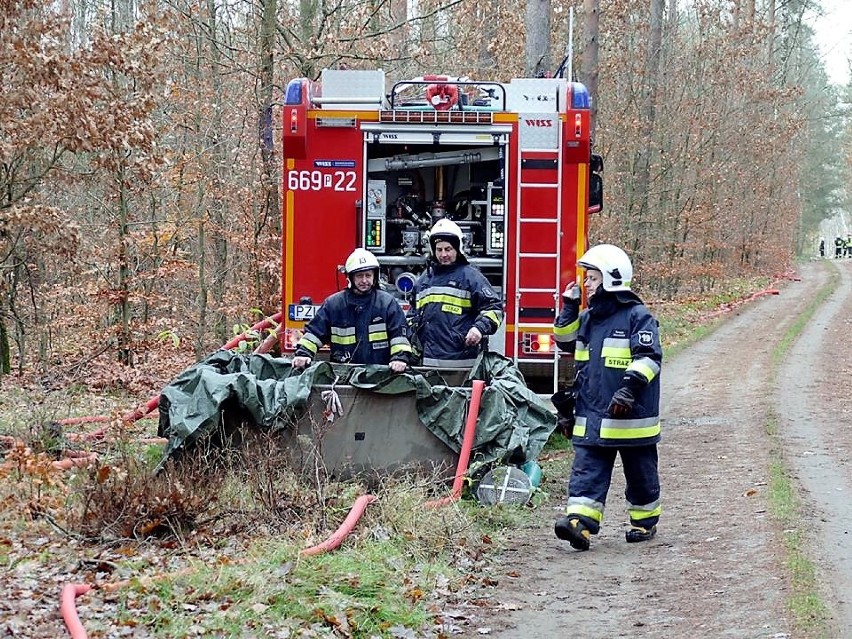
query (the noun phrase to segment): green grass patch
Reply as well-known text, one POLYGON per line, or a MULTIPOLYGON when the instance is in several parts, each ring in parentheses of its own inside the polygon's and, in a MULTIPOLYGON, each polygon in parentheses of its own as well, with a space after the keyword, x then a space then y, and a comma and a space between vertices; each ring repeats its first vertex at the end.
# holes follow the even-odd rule
POLYGON ((134 619, 159 637, 181 637, 209 633, 219 637, 242 637, 249 628, 260 634, 284 629, 314 631, 324 629, 354 638, 392 637, 394 628, 425 629, 434 624, 430 604, 434 590, 456 583, 463 575, 441 558, 425 555, 401 535, 387 539, 371 538, 366 542, 314 557, 298 558, 299 548, 290 541, 269 540, 253 545, 247 552, 250 558, 244 563, 197 563, 190 574, 164 578, 153 584, 138 582, 132 590, 122 593, 121 608, 124 619, 134 619))
POLYGON ((571 439, 558 432, 554 431, 550 436, 543 449, 542 454, 546 455, 554 452, 571 450, 572 448, 571 439))
POLYGON ((769 497, 772 514, 784 527, 783 536, 785 563, 791 586, 791 592, 788 598, 788 607, 794 618, 796 628, 806 636, 827 637, 830 613, 818 592, 817 586, 818 582, 815 566, 805 553, 812 541, 804 526, 801 501, 793 490, 793 484, 780 460, 774 459, 770 465, 770 474, 769 497))
POLYGON ((505 531, 522 527, 531 521, 530 511, 526 506, 511 504, 500 504, 485 506, 471 500, 465 500, 459 504, 477 526, 482 535, 495 536, 505 531))
MULTIPOLYGON (((778 414, 770 408, 764 427, 772 443, 770 466, 769 502, 771 513, 783 528, 784 560, 790 581, 791 590, 787 601, 796 629, 807 637, 829 637, 830 612, 820 596, 815 566, 805 551, 814 542, 806 531, 804 508, 783 461, 783 445, 778 430, 778 414)), ((822 286, 775 346, 771 355, 772 360, 771 383, 776 380, 779 366, 797 338, 819 308, 835 288, 839 277, 835 266, 833 272, 827 283, 822 286)))
POLYGON ((828 282, 821 287, 805 309, 799 315, 794 323, 790 326, 772 352, 773 370, 773 376, 777 371, 777 367, 789 350, 792 344, 804 329, 817 310, 836 288, 839 280, 839 274, 836 267, 832 264, 833 270, 828 282))

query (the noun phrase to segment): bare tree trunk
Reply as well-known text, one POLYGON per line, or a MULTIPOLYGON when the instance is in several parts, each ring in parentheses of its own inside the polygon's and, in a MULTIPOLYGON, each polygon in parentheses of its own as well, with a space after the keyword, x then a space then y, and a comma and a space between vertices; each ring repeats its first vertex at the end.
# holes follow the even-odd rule
MULTIPOLYGON (((207 276, 206 225, 204 214, 199 216, 197 241, 198 249, 197 259, 198 265, 197 325, 199 329, 196 335, 194 351, 196 358, 200 358, 204 352, 209 290, 207 276)), ((200 196, 199 202, 203 200, 200 196)))
POLYGON ((118 339, 118 358, 121 363, 127 365, 133 365, 133 357, 130 326, 131 319, 130 296, 130 273, 127 250, 129 239, 129 218, 128 197, 124 161, 120 158, 117 177, 118 187, 119 225, 118 234, 118 312, 120 324, 118 339))
POLYGON ((478 61, 480 72, 478 77, 494 77, 496 66, 496 59, 489 47, 496 37, 499 20, 493 15, 495 9, 487 4, 483 3, 476 4, 477 18, 481 25, 482 33, 479 50, 478 61))
MULTIPOLYGON (((5 375, 11 373, 11 353, 8 320, 10 317, 14 322, 14 317, 11 311, 13 305, 14 293, 13 273, 7 273, 0 282, 0 295, 2 295, 2 301, 0 301, 0 375, 5 375)), ((20 352, 19 359, 23 360, 24 354, 20 352)))
POLYGON ((15 334, 15 343, 19 354, 17 371, 18 375, 22 375, 24 370, 26 360, 27 326, 18 305, 18 285, 22 282, 24 269, 23 262, 17 259, 14 267, 13 267, 8 301, 9 307, 9 312, 14 322, 15 334))
POLYGON ((213 171, 212 188, 208 193, 210 197, 208 209, 214 232, 213 239, 213 256, 211 286, 211 294, 215 307, 213 311, 213 334, 218 342, 224 342, 228 336, 225 313, 223 312, 227 269, 228 245, 224 231, 227 225, 227 206, 224 197, 225 174, 228 170, 228 156, 224 134, 223 117, 223 81, 220 44, 219 40, 222 36, 218 18, 218 11, 215 0, 208 0, 208 6, 210 25, 210 80, 213 91, 213 112, 210 129, 211 133, 208 146, 213 159, 213 171))
POLYGON ((0 376, 7 375, 11 372, 11 360, 9 336, 5 319, 0 315, 0 376))
MULTIPOLYGON (((299 0, 300 37, 303 50, 310 50, 309 44, 311 40, 315 35, 315 25, 317 21, 318 5, 318 0, 299 0)), ((315 79, 317 75, 312 62, 306 58, 304 58, 300 68, 298 70, 299 74, 312 79, 315 79)))
MULTIPOLYGON (((394 27, 405 24, 408 18, 408 11, 407 0, 387 0, 389 4, 389 26, 394 27)), ((392 31, 389 35, 389 42, 392 50, 397 52, 399 58, 408 58, 408 40, 405 36, 405 29, 400 26, 392 31)))
MULTIPOLYGON (((254 239, 258 256, 263 236, 269 233, 280 237, 281 231, 280 200, 277 160, 274 145, 273 102, 277 0, 263 0, 263 9, 260 36, 259 59, 260 57, 259 81, 258 140, 262 163, 261 181, 264 189, 260 213, 256 222, 254 239)), ((255 290, 261 293, 266 287, 266 283, 261 280, 263 272, 255 262, 252 268, 255 280, 255 290)), ((260 293, 261 300, 266 296, 260 293)))
POLYGON ((776 4, 775 0, 768 0, 766 11, 767 13, 767 22, 769 26, 770 32, 767 38, 768 49, 767 52, 767 59, 771 62, 773 61, 775 48, 775 42, 777 34, 776 13, 776 4))
POLYGON ((653 136, 655 127, 658 78, 661 54, 662 34, 662 23, 665 0, 651 0, 650 26, 645 75, 645 89, 640 113, 642 133, 636 164, 636 174, 634 194, 635 202, 638 209, 636 233, 637 245, 632 248, 637 250, 642 238, 645 234, 644 224, 648 221, 651 157, 653 150, 653 136))
POLYGON ((591 104, 590 127, 592 139, 594 142, 595 128, 597 117, 597 107, 599 64, 599 22, 600 0, 584 0, 584 36, 581 65, 581 75, 580 80, 586 85, 592 98, 591 104))
POLYGON ((525 77, 544 77, 551 71, 550 50, 550 0, 528 0, 526 6, 526 18, 525 77))

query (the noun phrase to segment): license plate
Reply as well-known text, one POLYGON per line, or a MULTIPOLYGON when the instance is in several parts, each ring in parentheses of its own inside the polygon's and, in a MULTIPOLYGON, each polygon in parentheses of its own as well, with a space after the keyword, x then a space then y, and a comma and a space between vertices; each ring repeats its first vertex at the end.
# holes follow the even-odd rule
POLYGON ((309 321, 314 318, 316 311, 319 307, 318 305, 290 304, 288 314, 290 320, 299 321, 309 321))

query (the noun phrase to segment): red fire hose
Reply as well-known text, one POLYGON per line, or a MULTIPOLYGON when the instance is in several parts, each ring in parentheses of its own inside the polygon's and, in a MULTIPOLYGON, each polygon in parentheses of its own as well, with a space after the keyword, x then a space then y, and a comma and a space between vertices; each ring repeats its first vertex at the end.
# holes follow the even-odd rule
POLYGON ((254 325, 249 329, 231 340, 221 347, 224 349, 230 349, 236 346, 247 337, 247 333, 254 331, 261 331, 272 326, 277 326, 282 316, 282 312, 279 312, 269 317, 268 317, 254 325))
MULTIPOLYGON (((282 316, 281 311, 262 320, 246 331, 235 337, 221 347, 224 349, 230 349, 236 346, 252 331, 260 331, 273 326, 277 326, 282 316)), ((145 404, 128 412, 121 418, 123 422, 134 423, 158 407, 160 395, 158 394, 149 399, 145 404)), ((83 423, 109 422, 110 418, 106 416, 88 416, 63 419, 57 422, 62 425, 69 425, 83 423)), ((106 426, 86 434, 83 438, 89 440, 102 438, 109 427, 106 426)), ((262 345, 266 343, 265 339, 262 345)))
POLYGON ((366 509, 367 505, 376 501, 376 497, 372 495, 363 495, 357 498, 349 514, 339 528, 325 541, 317 545, 301 550, 300 555, 305 556, 309 556, 323 553, 337 548, 352 530, 363 514, 366 509))
MULTIPOLYGON (((442 499, 425 502, 425 506, 431 508, 454 502, 460 498, 467 468, 475 437, 476 426, 485 382, 476 379, 473 383, 471 396, 456 473, 450 496, 442 499)), ((319 544, 300 550, 300 556, 310 556, 336 549, 353 529, 362 516, 368 505, 377 500, 374 495, 361 495, 355 502, 351 510, 339 528, 327 539, 319 544)), ((67 584, 62 588, 60 610, 72 639, 88 639, 86 632, 79 620, 75 605, 76 597, 88 592, 92 587, 86 584, 67 584)))
POLYGON ((426 508, 433 508, 457 501, 461 496, 465 475, 474 441, 482 394, 485 386, 484 381, 476 380, 473 383, 472 393, 460 453, 453 485, 450 495, 441 499, 429 501, 424 504, 426 508))
POLYGON ((87 593, 92 587, 87 584, 67 584, 62 588, 60 608, 61 615, 68 629, 72 639, 87 639, 88 635, 80 621, 76 610, 75 603, 76 597, 87 593))

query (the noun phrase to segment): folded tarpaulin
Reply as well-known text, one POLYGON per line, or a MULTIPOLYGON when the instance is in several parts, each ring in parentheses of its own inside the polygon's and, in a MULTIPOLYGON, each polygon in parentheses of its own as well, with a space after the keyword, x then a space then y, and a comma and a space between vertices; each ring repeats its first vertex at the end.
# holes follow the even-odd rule
POLYGON ((481 463, 504 462, 521 463, 536 459, 556 425, 556 417, 547 404, 527 387, 521 374, 509 359, 495 353, 483 352, 461 386, 448 386, 438 370, 412 370, 396 375, 386 366, 336 364, 320 361, 302 371, 293 368, 289 359, 262 354, 247 355, 221 350, 183 372, 161 392, 159 407, 159 435, 169 439, 164 460, 219 432, 226 411, 233 422, 250 423, 263 430, 291 429, 307 408, 312 390, 316 385, 347 384, 367 393, 411 394, 420 422, 456 453, 460 449, 472 380, 481 379, 487 383, 481 402, 474 445, 474 459, 481 463))

